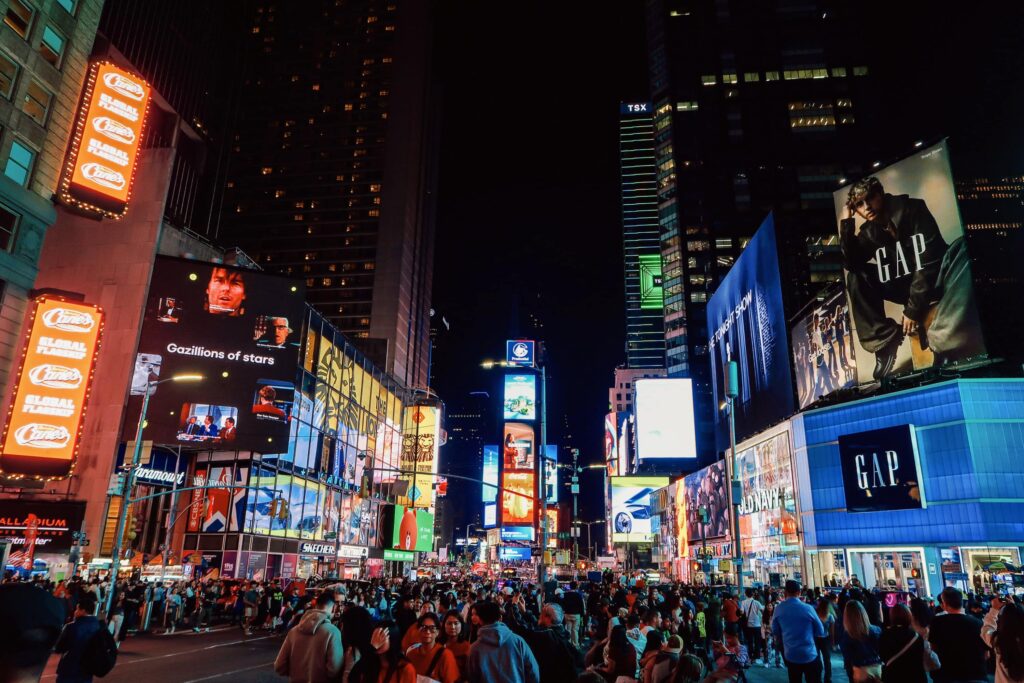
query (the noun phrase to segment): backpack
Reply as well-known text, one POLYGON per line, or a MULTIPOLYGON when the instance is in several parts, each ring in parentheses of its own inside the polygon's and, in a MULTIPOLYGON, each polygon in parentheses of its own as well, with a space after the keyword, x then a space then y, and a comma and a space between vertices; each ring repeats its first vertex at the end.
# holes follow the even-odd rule
POLYGON ((89 676, 104 677, 114 668, 117 659, 118 649, 115 640, 108 630, 101 624, 99 630, 92 635, 87 642, 80 661, 80 669, 83 675, 89 676))

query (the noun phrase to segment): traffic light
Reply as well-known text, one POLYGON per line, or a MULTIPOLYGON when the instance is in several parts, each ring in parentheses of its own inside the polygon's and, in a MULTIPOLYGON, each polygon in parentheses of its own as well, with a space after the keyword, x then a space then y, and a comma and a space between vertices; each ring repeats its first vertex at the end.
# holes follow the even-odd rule
POLYGON ((288 501, 281 499, 276 499, 271 501, 270 505, 269 514, 270 517, 276 519, 287 519, 289 510, 289 506, 288 501))
POLYGON ((364 461, 364 468, 360 483, 360 497, 365 499, 370 497, 370 491, 372 479, 373 457, 368 455, 367 455, 364 461))
POLYGON ((911 577, 917 579, 915 578, 920 578, 921 573, 919 569, 915 567, 911 569, 911 577))

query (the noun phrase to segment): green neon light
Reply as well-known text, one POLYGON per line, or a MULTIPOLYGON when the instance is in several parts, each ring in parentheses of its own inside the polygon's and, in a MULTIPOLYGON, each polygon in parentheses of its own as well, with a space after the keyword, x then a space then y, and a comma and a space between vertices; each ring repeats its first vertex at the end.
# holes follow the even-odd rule
POLYGON ((662 275, 661 255, 656 253, 638 255, 640 287, 640 309, 662 309, 664 305, 664 296, 662 282, 662 275))

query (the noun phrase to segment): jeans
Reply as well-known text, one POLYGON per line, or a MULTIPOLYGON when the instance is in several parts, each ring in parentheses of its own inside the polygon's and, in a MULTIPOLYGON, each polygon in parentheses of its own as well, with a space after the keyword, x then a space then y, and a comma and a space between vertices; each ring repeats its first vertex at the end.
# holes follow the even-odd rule
POLYGON ((750 626, 744 628, 745 632, 746 643, 748 650, 749 657, 751 661, 758 659, 761 654, 763 649, 763 645, 761 641, 761 625, 752 627, 750 626))
POLYGON ((579 648, 579 636, 581 615, 577 614, 564 614, 565 626, 568 631, 570 641, 574 647, 579 648))
POLYGON ((822 659, 823 663, 824 679, 824 683, 831 683, 832 679, 831 664, 831 659, 832 649, 830 639, 826 637, 824 638, 815 638, 815 642, 822 659))
POLYGON ((789 683, 800 683, 805 680, 808 683, 821 683, 822 679, 822 669, 821 660, 817 658, 809 663, 796 663, 785 660, 785 664, 787 669, 789 683))

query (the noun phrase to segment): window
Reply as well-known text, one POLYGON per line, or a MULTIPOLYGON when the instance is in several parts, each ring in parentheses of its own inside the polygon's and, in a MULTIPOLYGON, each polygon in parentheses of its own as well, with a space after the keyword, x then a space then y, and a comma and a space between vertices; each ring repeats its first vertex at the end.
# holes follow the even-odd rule
POLYGON ((844 67, 835 67, 831 69, 831 73, 833 77, 847 77, 847 69, 844 67))
POLYGON ((43 127, 46 123, 47 117, 53 96, 48 92, 36 81, 32 80, 27 88, 22 110, 37 123, 43 127))
POLYGON ((685 101, 683 102, 677 102, 676 109, 678 111, 698 111, 698 103, 695 101, 685 101))
POLYGON ((702 291, 694 291, 690 293, 690 298, 691 302, 696 303, 706 303, 707 299, 707 293, 702 291))
POLYGON ((75 11, 76 0, 57 0, 57 4, 64 8, 68 13, 73 15, 75 11))
POLYGON ((779 81, 779 71, 767 71, 765 74, 765 81, 779 81))
POLYGON ((66 42, 65 38, 50 26, 48 25, 44 27, 41 43, 39 49, 40 53, 44 59, 56 68, 60 68, 65 47, 66 42))
POLYGON ((715 249, 732 249, 732 238, 715 238, 715 249))
POLYGON ((12 97, 19 69, 19 65, 7 56, 0 52, 0 95, 7 99, 12 97))
POLYGON ((791 129, 817 130, 827 130, 834 129, 836 122, 832 102, 814 101, 804 101, 802 102, 792 102, 788 105, 791 129))
POLYGON ((20 216, 9 209, 6 206, 0 205, 0 250, 7 251, 11 251, 14 245, 15 236, 18 223, 20 216))
POLYGON ((27 40, 33 17, 34 12, 33 8, 22 0, 9 0, 9 5, 3 22, 22 38, 27 40))
POLYGON ((12 142, 11 148, 4 173, 7 177, 21 185, 26 186, 30 177, 35 155, 35 152, 28 147, 16 140, 12 142))
POLYGON ((760 76, 758 72, 745 72, 744 75, 744 82, 757 82, 760 80, 760 76))
POLYGON ((853 69, 853 76, 864 76, 868 75, 868 66, 854 66, 853 69))
POLYGON ((727 84, 736 84, 738 81, 736 73, 723 73, 722 83, 727 84))
POLYGON ((702 84, 705 86, 711 86, 717 84, 717 77, 714 75, 703 75, 701 78, 702 84))

